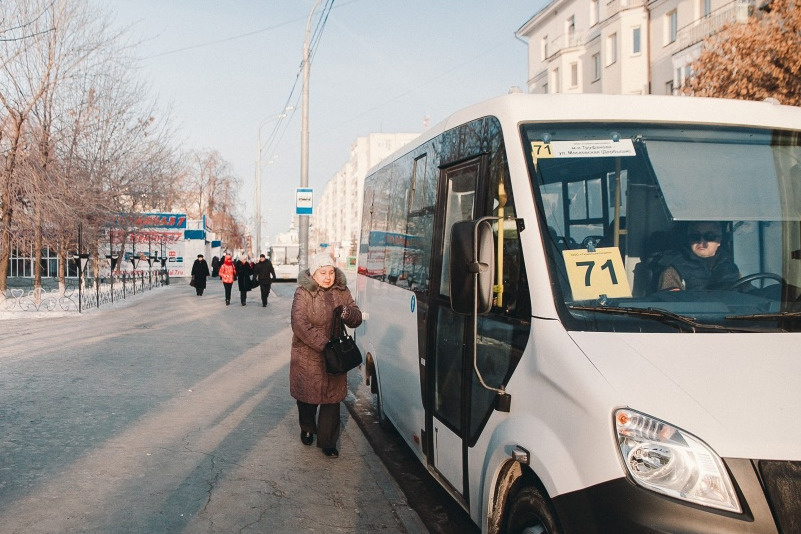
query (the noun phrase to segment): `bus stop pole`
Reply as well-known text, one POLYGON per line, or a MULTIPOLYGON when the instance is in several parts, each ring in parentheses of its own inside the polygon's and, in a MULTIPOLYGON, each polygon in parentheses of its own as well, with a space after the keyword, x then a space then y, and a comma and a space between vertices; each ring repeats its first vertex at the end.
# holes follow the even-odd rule
MULTIPOLYGON (((303 79, 302 102, 301 161, 301 167, 300 188, 308 188, 309 140, 309 88, 310 66, 310 27, 313 14, 322 0, 316 0, 309 14, 307 21, 303 51, 303 79)), ((299 215, 299 266, 300 272, 308 268, 308 261, 309 215, 299 215)))

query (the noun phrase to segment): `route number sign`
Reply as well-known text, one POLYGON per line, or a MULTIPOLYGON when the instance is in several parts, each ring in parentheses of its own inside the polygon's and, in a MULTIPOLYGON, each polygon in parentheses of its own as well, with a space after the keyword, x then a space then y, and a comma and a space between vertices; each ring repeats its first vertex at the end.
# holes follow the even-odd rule
POLYGON ((625 271, 619 249, 615 247, 597 248, 593 253, 585 249, 571 250, 563 250, 563 256, 574 300, 585 300, 596 299, 603 295, 612 298, 620 298, 631 297, 631 291, 625 271))

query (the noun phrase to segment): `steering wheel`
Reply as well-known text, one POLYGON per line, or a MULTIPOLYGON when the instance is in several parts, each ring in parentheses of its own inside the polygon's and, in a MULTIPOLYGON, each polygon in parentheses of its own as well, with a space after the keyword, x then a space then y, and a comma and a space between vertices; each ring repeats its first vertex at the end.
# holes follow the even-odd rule
POLYGON ((766 279, 773 280, 781 284, 785 283, 784 279, 778 274, 767 272, 759 272, 744 276, 732 283, 729 289, 732 290, 740 290, 753 281, 761 279, 766 279))
POLYGON ((574 249, 578 247, 577 242, 572 238, 567 238, 563 236, 555 236, 554 239, 555 242, 560 249, 565 250, 574 249))

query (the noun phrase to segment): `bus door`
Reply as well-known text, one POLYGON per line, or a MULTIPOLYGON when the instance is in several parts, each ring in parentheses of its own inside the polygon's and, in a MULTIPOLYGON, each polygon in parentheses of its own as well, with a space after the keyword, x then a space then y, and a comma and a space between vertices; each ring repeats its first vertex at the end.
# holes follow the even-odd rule
POLYGON ((438 282, 431 280, 428 331, 428 360, 427 365, 429 384, 427 389, 426 408, 427 445, 429 466, 449 483, 453 490, 462 497, 466 505, 468 497, 466 472, 467 436, 469 421, 469 394, 472 346, 471 323, 470 318, 453 312, 450 306, 449 252, 451 226, 456 222, 475 218, 478 204, 476 196, 478 179, 485 165, 484 157, 472 160, 441 170, 440 190, 432 269, 432 273, 439 273, 438 282))

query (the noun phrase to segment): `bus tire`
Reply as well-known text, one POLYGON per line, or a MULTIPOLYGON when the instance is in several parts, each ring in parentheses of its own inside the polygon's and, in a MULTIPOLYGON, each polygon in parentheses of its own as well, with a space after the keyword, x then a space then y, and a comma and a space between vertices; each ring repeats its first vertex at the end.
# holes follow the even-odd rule
POLYGON ((510 534, 559 534, 559 530, 555 515, 547 498, 534 486, 526 485, 512 491, 506 511, 503 532, 510 534))
POLYGON ((380 386, 374 367, 373 367, 371 379, 371 386, 375 386, 375 405, 379 426, 385 430, 391 430, 393 426, 389 419, 388 419, 384 410, 382 400, 382 394, 380 386))

